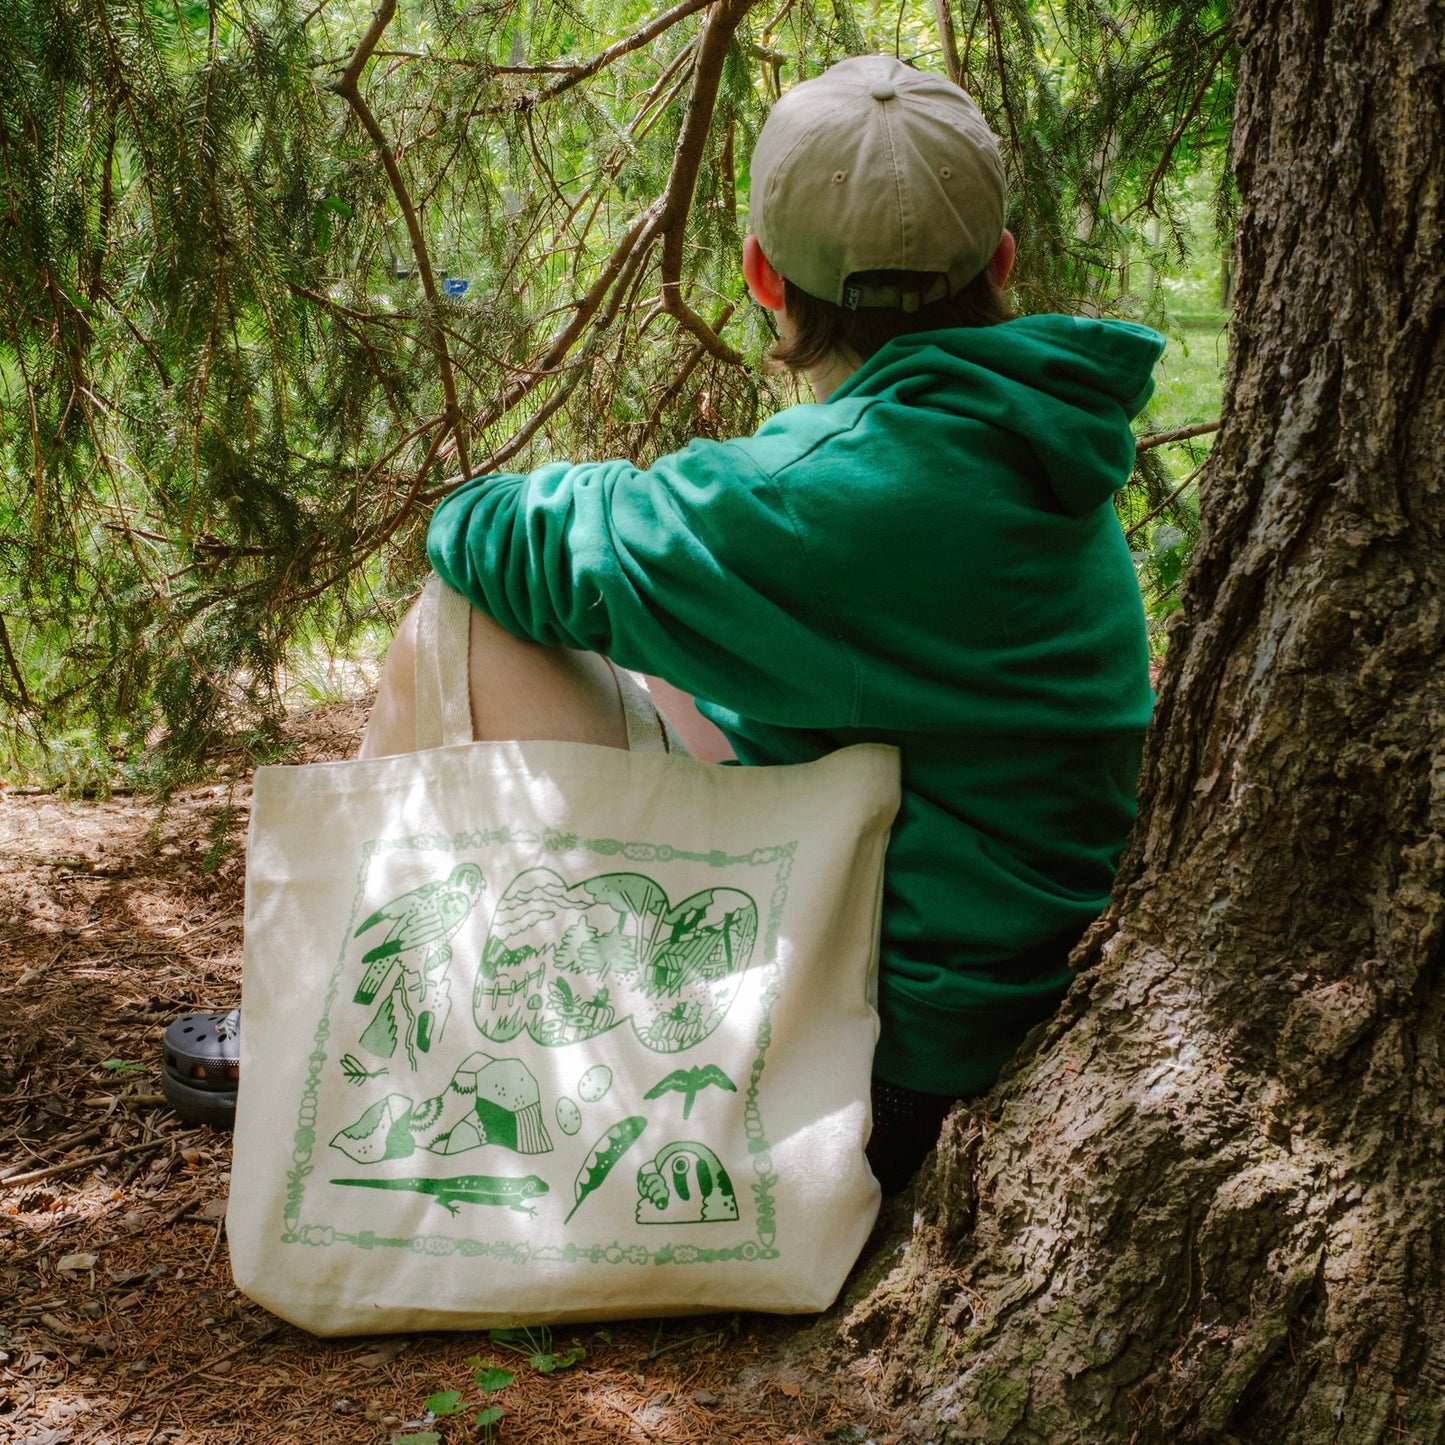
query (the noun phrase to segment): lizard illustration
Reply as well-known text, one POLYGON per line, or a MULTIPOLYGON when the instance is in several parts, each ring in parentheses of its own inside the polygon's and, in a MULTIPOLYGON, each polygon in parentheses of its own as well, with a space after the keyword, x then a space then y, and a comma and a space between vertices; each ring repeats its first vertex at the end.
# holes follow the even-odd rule
POLYGON ((453 1215, 458 1214, 460 1203, 506 1207, 532 1216, 536 1212, 524 1201, 548 1192, 549 1186, 536 1175, 512 1176, 462 1175, 447 1179, 412 1177, 389 1179, 367 1178, 336 1178, 329 1182, 338 1185, 418 1192, 430 1195, 453 1215))

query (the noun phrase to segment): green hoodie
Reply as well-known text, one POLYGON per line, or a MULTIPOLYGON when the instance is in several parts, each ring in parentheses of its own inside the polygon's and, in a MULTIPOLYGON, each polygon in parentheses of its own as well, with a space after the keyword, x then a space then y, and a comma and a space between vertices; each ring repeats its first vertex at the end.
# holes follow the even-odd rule
POLYGON ((1137 325, 1038 315, 992 327, 923 333, 889 343, 821 404, 795 406, 770 418, 752 438, 697 442, 643 470, 623 461, 546 465, 528 475, 476 478, 441 503, 431 523, 428 549, 437 573, 510 631, 542 642, 595 651, 693 693, 747 765, 805 761, 858 741, 885 741, 901 748, 903 800, 886 863, 877 1074, 904 1087, 951 1096, 986 1089, 1028 1029, 1050 1011, 1068 982, 1067 952, 1105 903, 1134 812, 1134 789, 1151 701, 1143 614, 1130 556, 1110 500, 1133 466, 1131 419, 1147 401, 1163 340, 1137 325))

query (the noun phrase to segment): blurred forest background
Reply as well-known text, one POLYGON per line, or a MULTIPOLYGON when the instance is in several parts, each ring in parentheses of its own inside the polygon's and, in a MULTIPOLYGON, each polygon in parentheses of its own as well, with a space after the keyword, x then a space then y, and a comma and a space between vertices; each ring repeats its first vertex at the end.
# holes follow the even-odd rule
POLYGON ((227 737, 264 760, 286 707, 364 688, 424 567, 424 524, 437 498, 468 475, 566 456, 626 455, 643 462, 700 435, 740 435, 805 394, 763 367, 770 317, 746 301, 739 268, 752 142, 776 94, 846 54, 880 50, 952 75, 976 96, 1006 149, 1018 260, 1015 306, 1122 316, 1158 326, 1171 338, 1133 484, 1120 500, 1158 648, 1198 529, 1195 477, 1217 415, 1227 341, 1233 43, 1223 0, 964 0, 685 0, 666 9, 632 0, 382 0, 13 0, 0 33, 0 778, 84 791, 176 784, 227 737))

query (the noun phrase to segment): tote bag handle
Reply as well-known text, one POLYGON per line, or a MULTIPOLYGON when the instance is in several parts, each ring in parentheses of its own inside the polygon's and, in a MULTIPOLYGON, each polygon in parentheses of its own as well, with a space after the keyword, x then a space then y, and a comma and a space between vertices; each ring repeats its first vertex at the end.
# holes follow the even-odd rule
MULTIPOLYGON (((471 607, 466 598, 434 575, 428 580, 418 604, 418 629, 415 659, 416 745, 418 750, 468 743, 473 740, 469 675, 469 636, 471 607)), ((665 752, 682 754, 686 751, 641 684, 622 668, 612 666, 625 714, 630 752, 665 752)))

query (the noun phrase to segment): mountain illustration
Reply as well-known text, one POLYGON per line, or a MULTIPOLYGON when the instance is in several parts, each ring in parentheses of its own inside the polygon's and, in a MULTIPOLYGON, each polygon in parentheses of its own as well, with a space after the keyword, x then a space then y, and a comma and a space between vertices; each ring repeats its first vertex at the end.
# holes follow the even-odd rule
POLYGON ((472 999, 478 1028, 491 1039, 504 1042, 525 1030, 540 1044, 564 1044, 591 1037, 630 1019, 642 1043, 659 1052, 678 1052, 707 1036, 723 1018, 751 959, 757 936, 757 907, 750 895, 728 886, 702 890, 674 905, 656 881, 638 873, 604 873, 570 885, 551 869, 533 868, 519 875, 498 899, 472 999))
POLYGON ((374 1103, 355 1122, 331 1139, 332 1146, 362 1164, 409 1157, 418 1147, 443 1156, 460 1153, 491 1144, 525 1155, 550 1152, 554 1146, 543 1122, 538 1082, 520 1059, 499 1059, 481 1052, 462 1061, 444 1092, 419 1102, 395 1092, 374 1103))

